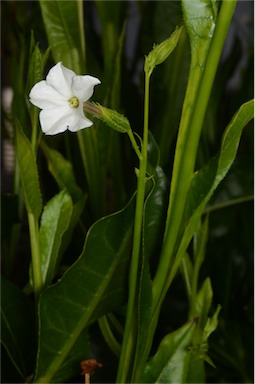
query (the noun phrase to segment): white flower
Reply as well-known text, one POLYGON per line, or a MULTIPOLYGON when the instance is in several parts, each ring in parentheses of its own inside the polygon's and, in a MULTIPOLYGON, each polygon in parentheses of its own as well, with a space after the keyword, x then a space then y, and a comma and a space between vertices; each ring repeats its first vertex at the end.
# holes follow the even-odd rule
POLYGON ((48 135, 54 135, 68 130, 75 132, 83 128, 90 127, 93 123, 85 117, 83 110, 83 103, 87 101, 92 95, 94 90, 94 86, 101 83, 99 79, 90 75, 78 76, 72 71, 63 66, 61 62, 60 62, 51 68, 45 80, 41 81, 34 85, 29 94, 30 102, 36 106, 42 109, 39 115, 42 131, 48 135))

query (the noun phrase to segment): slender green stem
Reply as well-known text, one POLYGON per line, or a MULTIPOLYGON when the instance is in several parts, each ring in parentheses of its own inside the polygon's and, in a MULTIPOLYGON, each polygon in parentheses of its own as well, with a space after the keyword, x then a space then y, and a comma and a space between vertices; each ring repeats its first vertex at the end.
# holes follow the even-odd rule
POLYGON ((39 239, 38 222, 34 215, 32 213, 28 212, 28 220, 30 236, 31 253, 32 259, 33 282, 34 287, 34 291, 36 302, 38 301, 38 298, 43 286, 42 272, 41 269, 40 253, 39 244, 39 239))
POLYGON ((250 196, 246 196, 233 199, 219 203, 207 207, 204 211, 204 213, 209 213, 213 212, 217 210, 223 209, 234 205, 243 203, 255 200, 253 195, 248 195, 250 196))
POLYGON ((134 135, 131 129, 128 131, 127 131, 129 138, 134 149, 138 157, 138 159, 141 159, 141 155, 142 156, 138 146, 135 139, 134 135))
POLYGON ((112 351, 116 356, 119 356, 120 354, 120 344, 119 344, 114 336, 110 326, 108 320, 106 316, 104 316, 98 320, 98 323, 102 334, 107 344, 112 351))
MULTIPOLYGON (((182 118, 179 131, 174 162, 173 172, 170 195, 170 202, 167 215, 167 219, 164 239, 159 264, 153 282, 153 304, 149 329, 148 336, 144 346, 144 351, 140 359, 140 364, 139 371, 136 376, 136 380, 139 381, 141 375, 152 344, 153 337, 157 324, 161 306, 165 296, 174 277, 179 268, 181 261, 181 256, 174 260, 174 253, 176 250, 177 242, 181 234, 180 231, 182 223, 185 203, 191 179, 193 174, 199 140, 203 122, 212 86, 225 39, 235 7, 237 1, 229 1, 225 0, 222 3, 217 21, 216 26, 208 52, 204 52, 205 61, 202 63, 197 63, 197 55, 192 58, 190 74, 183 109, 182 118)), ((194 53, 198 47, 193 47, 194 53)))
POLYGON ((134 349, 137 336, 136 323, 137 308, 135 307, 137 293, 140 249, 141 243, 143 216, 145 193, 147 160, 148 138, 149 101, 149 84, 150 76, 145 73, 145 89, 144 112, 144 127, 143 138, 142 153, 140 159, 140 164, 138 178, 136 205, 134 231, 132 255, 129 277, 129 293, 126 320, 121 353, 117 377, 117 382, 123 383, 127 381, 132 365, 134 357, 134 349))
POLYGON ((197 234, 194 238, 194 266, 191 279, 191 286, 190 309, 190 318, 194 318, 192 317, 197 314, 195 314, 195 307, 197 296, 198 286, 199 272, 205 256, 206 246, 208 238, 208 221, 209 223, 208 216, 207 216, 205 220, 201 225, 197 234))
POLYGON ((157 307, 163 291, 166 291, 166 286, 170 285, 165 281, 170 279, 169 270, 171 260, 173 256, 182 221, 185 204, 191 178, 193 174, 198 144, 205 114, 213 83, 224 42, 235 7, 235 1, 223 1, 220 10, 215 30, 207 57, 195 101, 194 108, 187 126, 180 127, 180 130, 178 139, 173 172, 173 178, 175 179, 174 188, 171 192, 170 207, 168 211, 167 224, 162 252, 158 269, 154 281, 154 302, 157 307), (182 134, 185 129, 186 135, 182 134))

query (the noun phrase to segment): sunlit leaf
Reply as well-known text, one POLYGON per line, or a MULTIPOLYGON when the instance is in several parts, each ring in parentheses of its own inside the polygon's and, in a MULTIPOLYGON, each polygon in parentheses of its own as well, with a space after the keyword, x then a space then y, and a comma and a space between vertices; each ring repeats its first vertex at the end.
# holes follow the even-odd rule
POLYGON ((59 253, 62 241, 62 238, 68 227, 72 214, 73 206, 71 198, 67 192, 64 190, 51 199, 44 208, 41 219, 39 235, 40 250, 43 281, 46 286, 51 282, 55 275, 57 267, 59 263, 59 253))

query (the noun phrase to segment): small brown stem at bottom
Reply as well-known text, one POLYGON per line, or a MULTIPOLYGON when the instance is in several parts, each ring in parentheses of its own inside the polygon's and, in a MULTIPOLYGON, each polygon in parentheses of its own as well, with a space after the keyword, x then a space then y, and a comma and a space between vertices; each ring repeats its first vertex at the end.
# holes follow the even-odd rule
POLYGON ((85 375, 85 384, 90 384, 90 375, 91 374, 87 373, 85 375))

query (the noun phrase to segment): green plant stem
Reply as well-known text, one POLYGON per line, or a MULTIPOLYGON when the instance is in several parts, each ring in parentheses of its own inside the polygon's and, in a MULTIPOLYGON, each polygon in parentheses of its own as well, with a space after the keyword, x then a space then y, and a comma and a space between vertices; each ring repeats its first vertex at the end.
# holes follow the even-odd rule
POLYGON ((214 211, 226 208, 237 204, 241 204, 247 202, 255 200, 253 195, 249 195, 247 196, 241 197, 233 199, 219 203, 207 207, 204 211, 205 215, 207 213, 215 212, 214 211))
POLYGON ((107 316, 104 316, 98 320, 98 323, 102 334, 107 344, 112 351, 116 356, 119 356, 120 354, 120 344, 119 344, 114 336, 108 321, 107 316))
POLYGON ((137 144, 133 133, 131 129, 128 131, 127 132, 127 133, 131 142, 132 145, 137 155, 139 160, 140 160, 142 155, 141 154, 141 153, 137 144))
POLYGON ((195 244, 194 249, 194 253, 195 257, 193 270, 191 280, 191 286, 190 307, 190 319, 191 317, 192 319, 195 314, 195 307, 197 296, 199 274, 201 266, 203 262, 205 256, 206 246, 208 239, 208 221, 209 223, 208 216, 207 216, 205 220, 201 226, 197 235, 196 236, 196 241, 193 243, 195 244))
POLYGON ((145 342, 143 354, 140 358, 140 365, 136 377, 136 382, 140 380, 152 343, 159 316, 161 306, 171 283, 180 266, 181 258, 173 259, 174 253, 177 247, 177 242, 179 239, 186 199, 194 169, 198 145, 204 118, 215 75, 229 25, 237 2, 224 0, 222 3, 213 37, 209 49, 206 60, 203 66, 193 61, 193 67, 201 71, 200 76, 196 73, 196 79, 193 79, 191 71, 183 108, 182 119, 179 130, 173 169, 173 173, 170 194, 170 202, 167 214, 166 226, 162 250, 158 267, 153 282, 153 299, 151 316, 151 320, 149 326, 148 338, 145 342), (199 83, 195 93, 192 89, 192 84, 194 84, 194 80, 199 83), (184 110, 192 107, 191 112, 188 119, 184 110))
POLYGON ((32 261, 33 281, 35 298, 37 303, 39 295, 43 287, 43 283, 41 267, 40 254, 39 243, 39 239, 38 222, 34 215, 30 212, 28 212, 28 219, 30 238, 31 251, 32 261))
MULTIPOLYGON (((170 191, 171 196, 167 219, 167 224, 162 252, 158 269, 154 281, 154 302, 156 307, 162 303, 164 296, 173 278, 172 274, 169 275, 169 270, 179 234, 182 221, 185 204, 191 179, 193 174, 199 140, 204 119, 214 79, 224 43, 229 26, 235 7, 235 1, 226 1, 222 2, 214 34, 210 46, 201 79, 200 85, 195 100, 193 112, 188 123, 180 128, 178 138, 173 171, 173 178, 175 178, 175 189, 170 191)), ((174 271, 178 266, 173 264, 174 271)))
POLYGON ((127 382, 134 356, 134 349, 137 336, 136 321, 137 309, 135 305, 136 303, 138 280, 139 263, 142 229, 145 192, 146 178, 147 160, 148 138, 149 101, 149 83, 150 77, 146 72, 145 77, 145 89, 144 112, 144 129, 143 136, 142 153, 140 159, 140 164, 138 176, 138 180, 136 204, 134 231, 132 255, 129 277, 129 293, 126 320, 123 339, 118 371, 117 377, 117 381, 122 383, 127 382))

